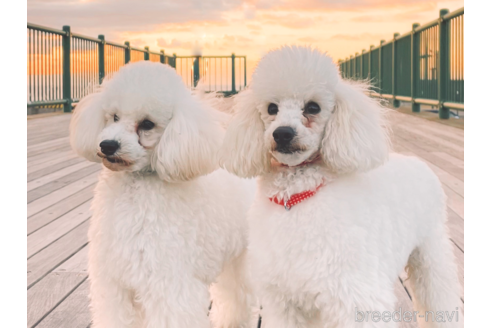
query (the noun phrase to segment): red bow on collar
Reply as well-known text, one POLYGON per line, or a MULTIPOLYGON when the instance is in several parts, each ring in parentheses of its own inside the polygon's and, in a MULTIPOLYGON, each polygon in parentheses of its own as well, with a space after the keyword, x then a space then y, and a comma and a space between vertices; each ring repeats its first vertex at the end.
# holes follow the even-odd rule
POLYGON ((277 197, 268 198, 271 199, 269 200, 279 205, 282 205, 288 212, 292 206, 296 205, 301 202, 308 198, 309 198, 315 195, 319 189, 324 185, 320 184, 314 191, 310 190, 299 193, 292 195, 288 201, 279 200, 277 197))

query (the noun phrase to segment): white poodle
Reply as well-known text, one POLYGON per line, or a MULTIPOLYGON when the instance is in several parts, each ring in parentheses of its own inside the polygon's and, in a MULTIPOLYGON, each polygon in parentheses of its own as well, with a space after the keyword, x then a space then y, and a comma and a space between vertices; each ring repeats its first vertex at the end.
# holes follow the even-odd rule
POLYGON ((241 177, 259 177, 256 198, 247 216, 250 224, 248 255, 254 285, 262 303, 263 328, 323 327, 396 327, 398 316, 387 323, 387 315, 378 321, 376 312, 395 311, 394 284, 407 264, 417 314, 409 313, 402 319, 421 320, 424 327, 456 327, 457 309, 460 305, 459 286, 452 248, 447 232, 445 196, 438 179, 424 163, 415 158, 389 154, 390 147, 380 105, 366 95, 367 85, 341 79, 336 66, 330 57, 314 49, 302 47, 283 47, 269 53, 259 62, 248 89, 236 96, 234 117, 229 126, 220 155, 221 166, 241 177), (442 323, 432 322, 430 313, 426 324, 420 316, 434 310, 435 321, 443 320, 437 311, 448 311, 448 317, 442 312, 446 321, 453 315, 451 322, 442 323))
POLYGON ((172 68, 158 63, 141 62, 125 66, 110 80, 104 83, 100 92, 85 97, 76 108, 70 127, 70 142, 75 152, 91 161, 102 162, 104 167, 96 188, 89 234, 89 274, 93 328, 115 328, 136 327, 159 328, 192 328, 211 327, 207 315, 210 303, 209 285, 213 283, 213 306, 211 315, 216 327, 245 327, 249 321, 248 292, 241 279, 243 255, 246 248, 246 212, 254 197, 254 185, 223 170, 213 171, 218 167, 217 154, 225 132, 207 104, 195 99, 172 68))

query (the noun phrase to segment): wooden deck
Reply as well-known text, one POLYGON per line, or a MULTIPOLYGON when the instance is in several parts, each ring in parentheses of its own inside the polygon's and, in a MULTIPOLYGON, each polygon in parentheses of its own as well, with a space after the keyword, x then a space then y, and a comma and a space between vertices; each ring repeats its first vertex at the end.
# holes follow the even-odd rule
MULTIPOLYGON (((87 272, 87 237, 88 221, 91 215, 89 208, 98 174, 101 168, 99 164, 90 163, 76 156, 69 146, 68 135, 69 114, 64 114, 36 119, 28 120, 27 153, 27 307, 27 326, 43 328, 87 328, 90 324, 87 272)), ((428 164, 440 178, 448 198, 449 227, 459 268, 459 278, 463 286, 464 240, 464 131, 459 129, 392 111, 390 118, 393 124, 393 138, 395 151, 406 154, 418 156, 428 164)), ((411 309, 411 301, 407 292, 403 273, 401 279, 395 286, 399 300, 396 308, 411 309)), ((413 323, 401 327, 417 327, 413 323)))

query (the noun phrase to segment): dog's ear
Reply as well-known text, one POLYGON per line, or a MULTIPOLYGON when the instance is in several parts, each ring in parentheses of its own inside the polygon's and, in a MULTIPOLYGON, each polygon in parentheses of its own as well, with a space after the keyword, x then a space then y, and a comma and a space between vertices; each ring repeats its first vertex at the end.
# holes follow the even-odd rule
POLYGON ((76 106, 71 118, 70 127, 70 143, 73 150, 80 156, 94 162, 101 162, 101 159, 97 155, 97 139, 105 125, 105 117, 100 105, 101 93, 93 93, 83 98, 76 106))
POLYGON ((336 104, 332 116, 327 123, 324 137, 322 141, 321 152, 324 161, 335 174, 343 174, 367 171, 382 164, 387 160, 390 148, 389 140, 384 117, 384 110, 377 100, 372 99, 366 94, 369 86, 365 83, 340 80, 336 88, 336 104))
POLYGON ((187 181, 199 176, 207 174, 218 168, 217 153, 223 138, 224 131, 213 115, 212 109, 208 108, 193 98, 189 97, 189 99, 183 100, 177 106, 170 121, 152 155, 151 165, 154 170, 159 174, 160 178, 166 181, 171 182, 187 181))
POLYGON ((241 177, 248 178, 260 175, 268 171, 270 163, 270 157, 268 151, 265 147, 264 138, 264 123, 262 121, 251 90, 245 90, 237 95, 234 100, 234 112, 232 120, 229 125, 219 155, 219 160, 221 167, 241 177))

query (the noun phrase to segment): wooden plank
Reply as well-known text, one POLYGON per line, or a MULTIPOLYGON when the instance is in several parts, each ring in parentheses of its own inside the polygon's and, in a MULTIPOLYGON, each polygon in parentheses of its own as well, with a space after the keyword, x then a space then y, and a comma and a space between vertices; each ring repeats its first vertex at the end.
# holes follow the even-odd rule
POLYGON ((401 113, 391 110, 393 111, 388 111, 388 118, 392 123, 397 122, 404 122, 408 125, 415 126, 432 131, 438 131, 443 134, 449 134, 453 136, 464 136, 464 130, 454 127, 442 124, 437 122, 433 122, 425 119, 414 116, 401 113))
POLYGON ((44 185, 28 192, 27 195, 27 203, 30 203, 53 192, 85 177, 95 172, 99 172, 101 169, 101 165, 93 165, 81 169, 76 172, 62 177, 44 185))
POLYGON ((77 181, 70 184, 32 202, 27 205, 27 218, 33 215, 71 195, 72 195, 90 185, 96 182, 98 178, 99 172, 95 172, 77 181))
POLYGON ((417 127, 422 130, 431 133, 439 134, 443 138, 454 138, 460 140, 464 140, 464 130, 459 128, 442 124, 435 122, 430 122, 426 119, 414 118, 417 120, 405 120, 406 124, 417 127))
POLYGON ((57 267, 53 272, 64 272, 83 273, 87 273, 88 267, 88 246, 86 245, 80 250, 75 254, 68 259, 57 267))
POLYGON ((36 149, 28 152, 27 154, 27 158, 50 151, 60 149, 67 149, 67 145, 66 143, 58 145, 52 146, 51 146, 45 149, 36 149))
POLYGON ((450 208, 463 219, 464 219, 464 201, 463 197, 459 195, 448 187, 449 186, 443 185, 442 184, 443 189, 447 196, 447 203, 449 207, 450 208))
POLYGON ((464 159, 464 153, 463 149, 459 149, 459 150, 444 146, 440 144, 435 140, 428 139, 424 136, 413 133, 408 132, 405 128, 395 127, 393 129, 395 137, 401 137, 407 140, 412 142, 417 145, 422 149, 430 153, 439 151, 447 153, 459 159, 464 159))
POLYGON ((64 133, 68 133, 69 129, 69 122, 55 122, 51 123, 51 122, 47 124, 45 125, 47 126, 28 126, 29 134, 28 132, 28 137, 30 138, 34 138, 37 136, 50 134, 64 133))
POLYGON ((47 123, 53 123, 60 122, 62 121, 67 123, 70 121, 71 117, 71 113, 65 113, 58 115, 54 115, 46 117, 34 117, 33 119, 27 120, 27 126, 30 127, 43 126, 47 126, 47 123))
POLYGON ((69 166, 85 161, 85 159, 78 157, 75 154, 74 157, 68 160, 65 160, 60 162, 32 172, 29 172, 29 167, 28 169, 27 180, 28 182, 39 178, 57 171, 69 166))
POLYGON ((28 192, 32 190, 40 187, 44 185, 74 172, 76 172, 86 167, 93 166, 100 166, 100 164, 87 161, 83 161, 83 162, 70 166, 60 170, 61 171, 54 172, 45 176, 34 180, 27 183, 27 190, 28 192))
POLYGON ((415 135, 413 136, 418 136, 420 140, 425 140, 427 144, 435 145, 435 149, 445 149, 450 150, 454 152, 460 153, 464 153, 464 142, 457 142, 449 138, 446 140, 431 134, 425 131, 421 131, 420 128, 413 128, 402 123, 397 125, 397 130, 404 130, 410 134, 415 135))
POLYGON ((95 184, 94 184, 87 187, 75 194, 70 196, 38 213, 34 215, 27 220, 27 235, 31 234, 37 230, 70 211, 82 204, 92 199, 93 195, 93 191, 95 184))
POLYGON ((464 300, 464 253, 455 245, 453 245, 453 250, 456 258, 456 262, 458 271, 458 279, 461 285, 461 299, 464 300))
POLYGON ((52 132, 35 135, 32 136, 27 139, 27 146, 33 146, 51 140, 66 137, 70 136, 69 135, 69 131, 62 131, 60 132, 52 133, 52 132))
POLYGON ((80 328, 87 328, 91 322, 91 314, 89 308, 90 299, 89 298, 89 283, 87 279, 78 287, 58 306, 44 319, 40 323, 36 328, 57 328, 61 327, 80 328))
POLYGON ((40 163, 30 163, 28 164, 27 173, 28 175, 39 170, 49 167, 51 167, 56 164, 63 162, 70 159, 78 157, 73 151, 69 150, 65 152, 58 150, 58 155, 54 155, 52 158, 47 161, 44 161, 40 163))
POLYGON ((399 153, 406 155, 411 156, 417 157, 428 165, 440 179, 441 183, 447 186, 452 190, 462 197, 464 197, 464 182, 453 176, 425 159, 418 156, 414 153, 410 151, 406 150, 405 146, 399 146, 401 151, 399 153))
POLYGON ((454 243, 464 252, 464 220, 457 214, 451 209, 448 206, 448 220, 447 225, 449 230, 450 236, 454 243))
POLYGON ((88 235, 89 221, 86 221, 63 236, 38 253, 27 260, 27 283, 28 289, 37 283, 41 279, 61 264, 79 251, 83 247, 88 243, 88 235))
MULTIPOLYGON (((408 293, 405 289, 400 280, 395 283, 395 293, 397 298, 397 302, 395 305, 394 311, 401 312, 402 316, 407 311, 413 313, 413 305, 410 297, 408 293)), ((402 328, 418 328, 417 323, 412 321, 410 322, 406 322, 402 319, 398 326, 402 328)))
POLYGON ((58 131, 68 131, 70 119, 72 117, 58 118, 51 117, 46 119, 44 122, 37 121, 39 122, 30 123, 32 122, 30 121, 27 122, 28 132, 28 136, 38 133, 50 131, 54 133, 58 131))
POLYGON ((27 152, 29 153, 30 151, 48 149, 54 146, 65 145, 69 145, 69 137, 64 137, 60 138, 52 139, 51 140, 43 142, 29 146, 27 146, 27 152))
POLYGON ((464 137, 463 130, 451 126, 451 130, 443 129, 444 126, 441 124, 433 124, 429 125, 427 120, 418 119, 418 122, 413 122, 409 121, 405 118, 404 118, 400 120, 394 120, 390 122, 392 126, 402 127, 406 129, 411 133, 414 132, 430 139, 435 139, 441 141, 451 142, 463 148, 464 144, 464 137))
POLYGON ((63 156, 67 154, 74 153, 68 144, 67 143, 66 148, 53 150, 51 151, 42 153, 38 155, 36 155, 27 159, 27 163, 28 167, 30 166, 39 164, 55 158, 58 157, 63 156))
POLYGON ((444 170, 460 180, 464 182, 464 169, 457 167, 450 163, 437 156, 422 149, 420 145, 417 145, 410 140, 408 140, 401 136, 398 136, 398 143, 404 146, 414 153, 418 156, 428 161, 444 170))
POLYGON ((68 123, 58 123, 53 126, 47 127, 43 129, 37 126, 33 132, 32 127, 28 127, 29 130, 27 136, 27 142, 29 146, 49 141, 50 136, 53 139, 69 136, 69 132, 68 123))
POLYGON ((48 275, 37 284, 27 291, 27 327, 33 327, 45 317, 81 284, 87 277, 87 275, 79 273, 64 273, 58 272, 56 273, 51 273, 48 275))
POLYGON ((91 201, 88 201, 36 231, 27 237, 27 258, 29 258, 64 235, 90 218, 91 214, 90 209, 91 201))
POLYGON ((450 155, 444 152, 433 152, 433 154, 437 156, 442 158, 442 159, 446 160, 451 163, 457 167, 464 168, 464 161, 450 155))
POLYGON ((446 185, 448 187, 456 193, 462 197, 464 197, 464 182, 435 165, 428 161, 424 159, 421 159, 425 162, 429 165, 429 166, 439 178, 442 184, 446 185))

